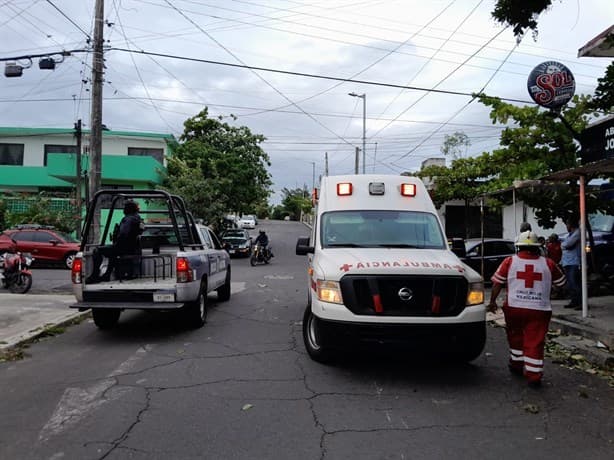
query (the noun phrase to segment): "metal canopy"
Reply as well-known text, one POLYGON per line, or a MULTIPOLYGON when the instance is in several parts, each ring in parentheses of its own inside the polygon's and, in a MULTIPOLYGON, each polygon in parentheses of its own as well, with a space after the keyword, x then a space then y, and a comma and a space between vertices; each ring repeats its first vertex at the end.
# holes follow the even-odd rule
POLYGON ((610 158, 611 159, 605 159, 566 170, 558 171, 543 177, 542 179, 549 180, 559 180, 576 179, 580 176, 606 176, 610 175, 614 176, 614 159, 610 158))
POLYGON ((578 50, 578 57, 610 57, 614 56, 614 42, 612 41, 614 38, 614 24, 587 43, 578 50))

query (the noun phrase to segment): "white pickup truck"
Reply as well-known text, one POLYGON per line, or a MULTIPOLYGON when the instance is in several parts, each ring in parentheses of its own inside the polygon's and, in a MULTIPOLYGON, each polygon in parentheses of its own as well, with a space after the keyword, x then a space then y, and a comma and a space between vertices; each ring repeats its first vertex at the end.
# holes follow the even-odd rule
MULTIPOLYGON (((84 225, 80 250, 73 263, 71 275, 76 302, 70 307, 82 310, 91 309, 96 326, 102 329, 112 328, 119 319, 121 311, 126 309, 167 310, 182 309, 189 327, 201 327, 206 323, 208 293, 217 291, 218 300, 225 301, 230 299, 231 273, 230 258, 215 235, 208 227, 197 224, 192 216, 186 209, 184 200, 163 190, 101 190, 95 194, 90 204, 84 225), (123 204, 128 199, 137 202, 145 227, 138 239, 136 254, 117 256, 114 261, 115 271, 108 281, 87 282, 93 271, 94 251, 110 246, 111 228, 120 221, 123 204), (132 276, 124 278, 118 268, 130 264, 132 276)), ((103 265, 109 262, 103 257, 103 265)))

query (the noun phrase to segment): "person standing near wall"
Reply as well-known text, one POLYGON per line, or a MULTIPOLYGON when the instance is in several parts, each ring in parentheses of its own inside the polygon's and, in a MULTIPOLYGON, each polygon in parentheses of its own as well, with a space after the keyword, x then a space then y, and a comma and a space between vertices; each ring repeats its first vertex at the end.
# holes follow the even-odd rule
POLYGON ((563 266, 567 279, 567 287, 570 297, 570 303, 564 306, 567 308, 573 308, 579 310, 581 306, 580 270, 581 248, 580 232, 577 219, 573 218, 568 218, 566 223, 568 234, 564 241, 561 244, 562 252, 561 265, 563 266))

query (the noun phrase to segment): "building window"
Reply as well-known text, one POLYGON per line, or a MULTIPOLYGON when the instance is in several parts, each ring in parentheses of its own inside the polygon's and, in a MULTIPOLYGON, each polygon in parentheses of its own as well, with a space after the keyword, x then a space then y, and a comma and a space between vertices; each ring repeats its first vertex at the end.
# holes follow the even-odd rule
POLYGON ((151 156, 163 165, 163 161, 164 153, 163 149, 153 148, 128 147, 128 156, 151 156))
POLYGON ((24 144, 16 144, 0 143, 0 165, 16 165, 23 166, 24 148, 24 144))
MULTIPOLYGON (((103 194, 99 199, 98 203, 99 203, 100 208, 105 209, 110 209, 112 202, 112 197, 107 194, 103 194)), ((101 185, 101 189, 106 190, 114 190, 133 189, 133 185, 105 185, 101 185)), ((119 209, 121 210, 123 207, 123 201, 119 201, 119 209)), ((117 203, 116 208, 117 210, 117 203)))
POLYGON ((77 154, 77 147, 73 145, 50 145, 46 144, 44 147, 44 166, 47 166, 48 153, 58 153, 77 154))

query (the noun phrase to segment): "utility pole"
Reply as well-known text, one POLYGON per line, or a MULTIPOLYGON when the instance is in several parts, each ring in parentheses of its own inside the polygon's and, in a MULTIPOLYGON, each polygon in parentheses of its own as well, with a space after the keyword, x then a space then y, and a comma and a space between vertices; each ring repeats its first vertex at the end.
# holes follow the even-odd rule
POLYGON ((82 205, 81 192, 82 194, 82 183, 81 179, 82 173, 81 157, 82 147, 82 121, 80 118, 75 125, 76 147, 76 172, 75 179, 76 197, 77 219, 77 223, 76 236, 79 241, 81 238, 81 227, 82 205))
POLYGON ((355 149, 355 167, 354 172, 355 174, 359 174, 359 155, 360 149, 361 148, 357 147, 355 149))
POLYGON ((325 176, 328 176, 328 171, 329 173, 328 166, 328 154, 329 153, 325 152, 325 176))
MULTIPOLYGON (((102 95, 103 73, 104 66, 103 47, 104 5, 104 0, 96 0, 95 11, 93 45, 92 72, 92 92, 91 125, 89 162, 89 175, 88 194, 90 201, 101 186, 102 126, 102 95)), ((94 216, 93 229, 94 242, 98 242, 100 218, 99 210, 94 216)))

